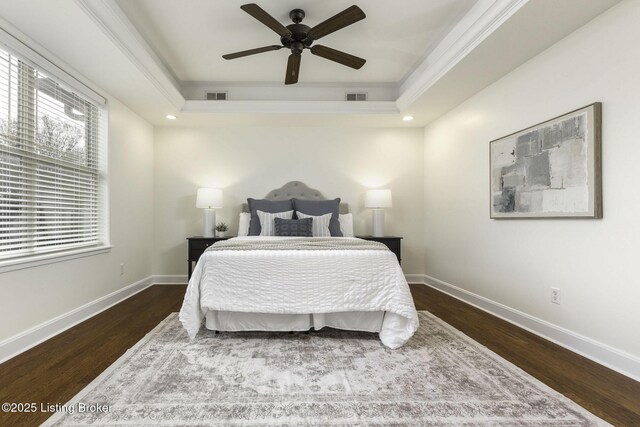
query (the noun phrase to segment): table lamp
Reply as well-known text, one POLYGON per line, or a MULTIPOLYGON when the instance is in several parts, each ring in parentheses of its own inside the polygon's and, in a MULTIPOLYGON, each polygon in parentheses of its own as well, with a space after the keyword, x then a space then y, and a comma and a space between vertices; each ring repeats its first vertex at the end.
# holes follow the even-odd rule
POLYGON ((223 207, 222 198, 222 190, 210 188, 199 188, 197 192, 196 207, 203 209, 203 237, 214 237, 214 230, 216 223, 216 218, 215 209, 223 207))
POLYGON ((372 217, 373 231, 372 235, 375 237, 384 237, 384 208, 388 208, 392 207, 392 197, 390 189, 376 189, 366 191, 365 204, 365 208, 373 208, 372 217))

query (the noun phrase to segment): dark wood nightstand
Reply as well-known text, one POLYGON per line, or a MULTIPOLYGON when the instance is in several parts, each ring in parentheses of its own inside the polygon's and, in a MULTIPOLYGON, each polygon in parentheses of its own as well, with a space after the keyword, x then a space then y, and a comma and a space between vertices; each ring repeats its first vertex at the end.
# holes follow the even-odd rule
POLYGON ((188 242, 188 279, 190 279, 192 272, 193 267, 192 263, 197 263, 200 257, 207 248, 216 242, 229 239, 234 236, 224 237, 209 237, 196 236, 187 238, 188 242))
POLYGON ((368 235, 366 236, 355 236, 355 237, 366 240, 379 242, 385 244, 397 257, 399 264, 401 261, 401 241, 402 237, 394 236, 375 237, 368 235))

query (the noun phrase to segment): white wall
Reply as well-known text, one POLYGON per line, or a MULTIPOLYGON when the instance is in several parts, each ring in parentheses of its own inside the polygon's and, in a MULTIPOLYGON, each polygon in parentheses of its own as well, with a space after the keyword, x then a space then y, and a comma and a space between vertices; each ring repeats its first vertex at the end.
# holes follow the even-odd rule
POLYGON ((640 356, 640 318, 639 314, 640 288, 637 266, 640 253, 640 177, 637 166, 640 153, 638 126, 640 119, 640 48, 640 2, 629 0, 616 6, 467 101, 425 129, 425 268, 428 275, 636 356, 640 356), (603 102, 603 170, 604 220, 489 220, 489 141, 596 101, 603 102), (550 286, 561 288, 561 305, 550 304, 550 286))
POLYGON ((153 245, 153 127, 116 100, 110 100, 109 127, 109 156, 108 160, 111 242, 114 247, 109 253, 8 272, 0 274, 0 341, 24 331, 151 275, 151 249, 153 245), (125 263, 125 274, 120 276, 120 263, 125 263))
POLYGON ((153 269, 155 275, 186 275, 187 236, 201 235, 201 210, 195 208, 195 195, 198 187, 203 186, 223 188, 225 207, 217 213, 217 219, 231 224, 231 233, 235 235, 241 204, 249 197, 260 198, 289 181, 299 180, 320 191, 328 198, 340 197, 350 204, 356 234, 371 234, 371 211, 363 209, 364 192, 370 187, 392 188, 393 208, 386 210, 386 234, 403 236, 403 269, 408 274, 423 272, 422 236, 423 232, 422 188, 423 184, 423 153, 422 130, 415 128, 391 128, 387 129, 282 127, 188 128, 164 127, 155 130, 155 245, 153 269))

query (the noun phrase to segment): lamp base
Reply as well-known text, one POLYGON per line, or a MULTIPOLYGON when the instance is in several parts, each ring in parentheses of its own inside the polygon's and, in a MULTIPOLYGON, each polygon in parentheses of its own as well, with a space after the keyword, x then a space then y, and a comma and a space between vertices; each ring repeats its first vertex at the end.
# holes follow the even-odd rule
POLYGON ((203 209, 203 237, 214 237, 215 235, 214 230, 216 222, 216 216, 215 209, 203 209))
POLYGON ((373 209, 372 214, 372 222, 373 228, 372 237, 384 237, 384 209, 373 209))

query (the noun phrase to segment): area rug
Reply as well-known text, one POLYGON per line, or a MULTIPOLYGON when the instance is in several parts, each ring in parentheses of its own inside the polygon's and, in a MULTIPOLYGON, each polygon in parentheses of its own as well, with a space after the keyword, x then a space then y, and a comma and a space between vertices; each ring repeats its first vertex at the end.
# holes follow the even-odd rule
POLYGON ((49 425, 169 425, 280 426, 323 425, 500 426, 584 426, 609 425, 571 401, 429 313, 422 311, 419 315, 420 329, 403 348, 391 350, 381 344, 376 334, 325 329, 308 333, 238 332, 217 334, 203 329, 193 342, 189 340, 174 312, 44 424, 49 425))

